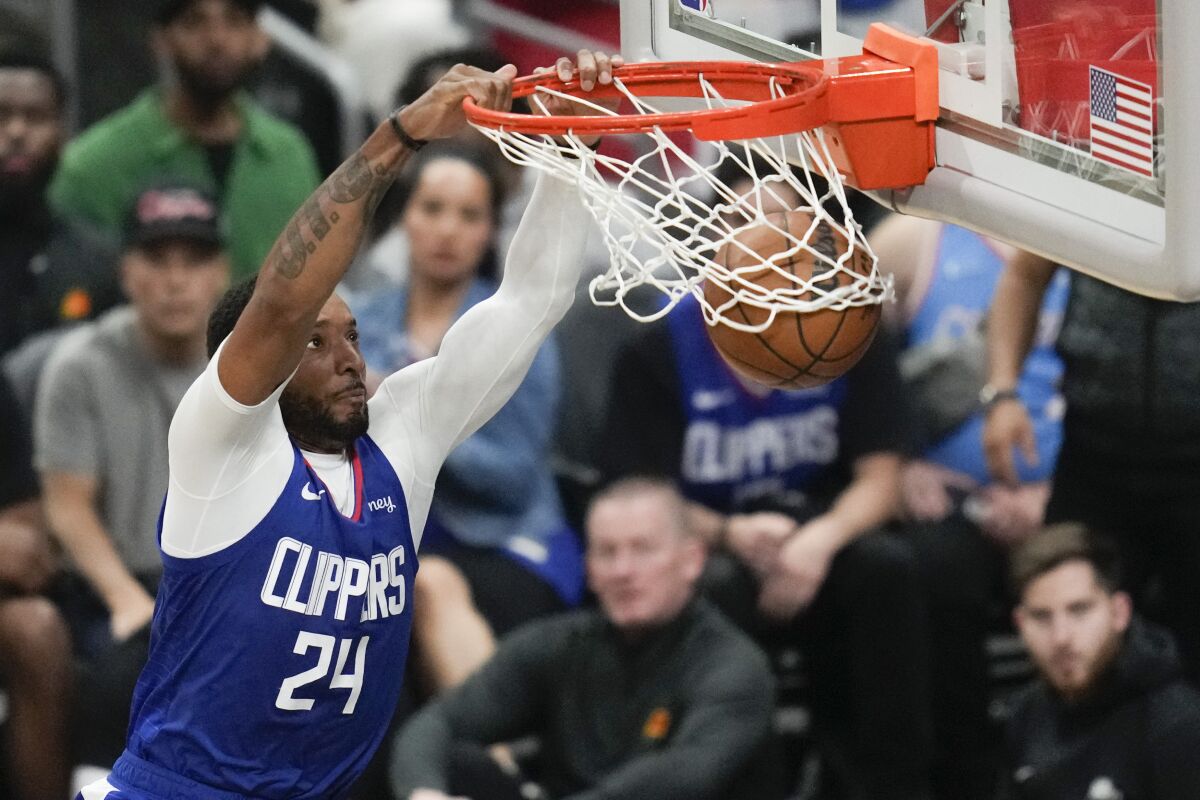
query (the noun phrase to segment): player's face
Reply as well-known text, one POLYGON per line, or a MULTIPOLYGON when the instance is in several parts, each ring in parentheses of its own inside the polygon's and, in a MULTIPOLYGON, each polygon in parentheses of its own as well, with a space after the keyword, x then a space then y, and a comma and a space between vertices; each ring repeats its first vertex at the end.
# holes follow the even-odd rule
POLYGON ((402 218, 402 224, 410 244, 410 268, 413 275, 440 285, 459 284, 474 277, 491 241, 493 230, 490 186, 487 178, 472 165, 459 158, 434 159, 424 166, 402 218))
POLYGON ((157 33, 156 42, 159 49, 173 64, 181 84, 190 94, 204 102, 216 102, 224 99, 243 85, 254 68, 265 55, 268 44, 264 34, 254 19, 246 10, 227 0, 195 0, 157 33))
POLYGON ((1034 662, 1050 685, 1068 701, 1086 695, 1120 650, 1123 635, 1129 624, 1132 603, 1123 592, 1109 593, 1097 582, 1094 567, 1083 561, 1074 559, 1039 577, 1029 584, 1015 613, 1018 628, 1034 662))
POLYGON ((296 373, 281 396, 280 405, 287 430, 307 449, 323 452, 342 452, 357 438, 366 433, 368 417, 364 362, 359 349, 356 321, 345 302, 335 294, 327 301, 319 315, 296 373))
POLYGON ((56 167, 63 134, 61 113, 53 84, 50 79, 37 70, 20 68, 0 68, 0 199, 27 197, 33 192, 44 189, 56 167))
POLYGON ((228 280, 229 264, 227 257, 219 247, 186 239, 162 239, 127 250, 122 257, 121 269, 122 285, 126 295, 136 310, 141 328, 150 336, 166 342, 203 338, 209 315, 225 288, 228 280))
POLYGON ((704 556, 702 545, 694 538, 680 532, 671 516, 673 507, 660 495, 649 493, 601 500, 589 512, 587 523, 588 538, 587 563, 589 582, 609 620, 621 630, 633 632, 663 625, 676 617, 692 596, 694 583, 703 568, 704 556))

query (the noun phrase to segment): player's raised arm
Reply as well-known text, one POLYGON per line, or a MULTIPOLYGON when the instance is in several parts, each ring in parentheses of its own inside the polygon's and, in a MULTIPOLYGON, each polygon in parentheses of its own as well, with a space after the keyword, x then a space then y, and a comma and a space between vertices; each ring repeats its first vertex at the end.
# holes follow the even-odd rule
MULTIPOLYGON (((541 174, 505 260, 503 279, 495 295, 467 311, 446 333, 436 357, 411 366, 385 380, 372 405, 372 433, 386 452, 393 442, 404 441, 423 480, 432 480, 448 452, 487 421, 512 395, 524 377, 541 343, 570 307, 581 270, 590 218, 575 186, 541 174), (400 419, 415 427, 399 430, 400 419)), ((612 81, 612 70, 623 63, 621 56, 581 51, 575 61, 561 57, 553 68, 565 80, 577 72, 584 93, 612 81)), ((581 113, 569 102, 550 99, 546 103, 550 113, 581 113)), ((581 136, 584 145, 595 143, 581 136)), ((607 106, 614 101, 595 101, 607 106)))
POLYGON ((516 69, 508 65, 495 73, 460 65, 453 68, 421 98, 397 112, 374 131, 364 144, 315 191, 288 223, 261 268, 252 298, 240 317, 225 346, 218 368, 221 384, 235 401, 252 406, 267 398, 297 367, 319 312, 349 266, 376 207, 417 143, 451 135, 465 124, 461 101, 469 95, 484 107, 506 110, 511 103, 511 85, 516 69))

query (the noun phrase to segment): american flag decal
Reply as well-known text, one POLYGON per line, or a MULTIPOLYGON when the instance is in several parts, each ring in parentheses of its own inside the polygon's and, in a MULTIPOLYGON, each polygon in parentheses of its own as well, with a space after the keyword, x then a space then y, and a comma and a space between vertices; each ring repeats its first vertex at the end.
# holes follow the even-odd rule
POLYGON ((1153 116, 1154 101, 1152 88, 1148 85, 1116 74, 1092 65, 1089 69, 1090 124, 1091 154, 1096 158, 1149 177, 1154 177, 1153 116))

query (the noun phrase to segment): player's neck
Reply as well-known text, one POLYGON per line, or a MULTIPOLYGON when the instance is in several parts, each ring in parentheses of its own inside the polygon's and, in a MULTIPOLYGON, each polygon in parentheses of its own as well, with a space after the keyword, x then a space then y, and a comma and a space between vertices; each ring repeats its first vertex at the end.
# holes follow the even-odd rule
POLYGON ((191 138, 206 144, 232 143, 240 134, 244 123, 233 94, 217 101, 202 100, 176 85, 166 88, 164 96, 164 106, 167 117, 173 123, 187 132, 191 138))
POLYGON ((338 456, 348 459, 349 449, 345 444, 335 440, 312 438, 289 429, 289 434, 301 451, 310 454, 338 456))

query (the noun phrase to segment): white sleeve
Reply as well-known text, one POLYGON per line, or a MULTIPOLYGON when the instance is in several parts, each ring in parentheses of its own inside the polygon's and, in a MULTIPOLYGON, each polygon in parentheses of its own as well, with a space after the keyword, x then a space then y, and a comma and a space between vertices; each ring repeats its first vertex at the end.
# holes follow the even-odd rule
POLYGON ((493 296, 469 309, 446 333, 437 356, 414 364, 384 379, 370 404, 370 434, 395 468, 407 492, 415 537, 423 528, 434 481, 448 453, 495 414, 519 386, 545 338, 570 307, 582 267, 590 219, 574 186, 543 175, 539 179, 508 254, 502 283, 493 296))
POLYGON ((168 440, 170 478, 163 521, 162 548, 169 555, 186 559, 206 555, 230 546, 251 531, 268 513, 289 478, 293 465, 293 453, 277 402, 287 382, 256 406, 245 406, 233 399, 220 383, 217 366, 224 348, 223 342, 205 370, 185 394, 172 420, 168 440))

